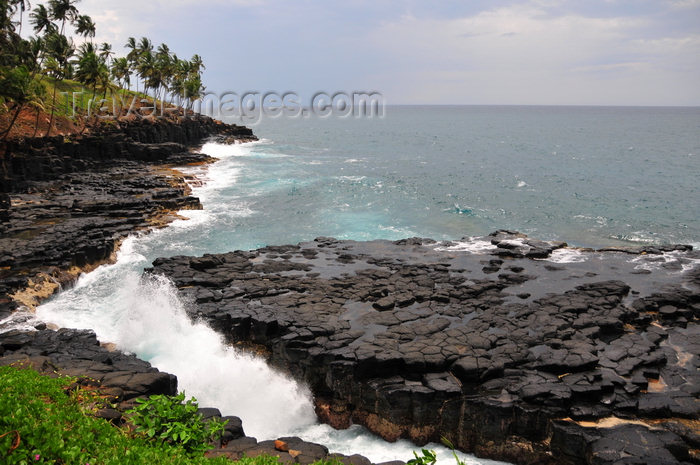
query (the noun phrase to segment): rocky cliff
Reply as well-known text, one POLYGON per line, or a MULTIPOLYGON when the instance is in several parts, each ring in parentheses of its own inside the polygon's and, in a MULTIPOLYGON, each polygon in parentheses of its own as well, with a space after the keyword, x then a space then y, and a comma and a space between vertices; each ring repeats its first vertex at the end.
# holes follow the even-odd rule
POLYGON ((135 230, 150 228, 165 223, 170 212, 187 208, 201 208, 198 199, 191 197, 182 176, 166 166, 206 162, 210 157, 188 151, 189 147, 201 143, 205 138, 215 137, 225 142, 255 140, 252 130, 241 126, 227 125, 205 116, 174 121, 162 119, 125 121, 105 126, 89 135, 67 138, 63 136, 7 141, 1 147, 3 168, 0 177, 0 318, 21 304, 32 306, 53 293, 59 286, 70 283, 78 274, 110 259, 120 240, 135 230))

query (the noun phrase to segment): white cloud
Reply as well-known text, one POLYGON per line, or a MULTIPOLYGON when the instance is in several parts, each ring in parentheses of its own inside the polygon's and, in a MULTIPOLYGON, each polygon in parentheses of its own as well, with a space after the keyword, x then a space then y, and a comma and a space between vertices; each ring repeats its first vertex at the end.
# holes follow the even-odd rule
MULTIPOLYGON (((385 49, 403 79, 390 71, 376 77, 380 80, 403 83, 400 92, 409 100, 449 103, 590 103, 603 93, 616 99, 610 103, 624 103, 632 97, 630 90, 638 91, 637 100, 652 103, 669 98, 679 99, 675 82, 686 82, 685 76, 675 74, 679 62, 697 74, 699 70, 697 37, 646 39, 643 34, 652 26, 649 18, 631 17, 596 18, 572 14, 554 16, 539 1, 484 11, 474 16, 445 20, 404 17, 397 21, 383 24, 370 39, 372 46, 385 49)), ((695 90, 691 98, 700 104, 700 91, 695 90)))
POLYGON ((116 50, 123 50, 123 45, 129 36, 139 37, 144 36, 151 37, 154 29, 171 27, 181 29, 185 34, 197 32, 189 22, 193 12, 209 8, 233 7, 240 8, 258 7, 266 4, 268 0, 120 0, 116 1, 94 0, 83 0, 77 5, 81 13, 90 15, 97 25, 97 35, 95 40, 99 42, 105 41, 112 43, 116 50), (172 22, 176 17, 177 23, 172 22))
POLYGON ((687 9, 700 8, 700 0, 671 0, 671 5, 676 8, 683 9, 687 9))

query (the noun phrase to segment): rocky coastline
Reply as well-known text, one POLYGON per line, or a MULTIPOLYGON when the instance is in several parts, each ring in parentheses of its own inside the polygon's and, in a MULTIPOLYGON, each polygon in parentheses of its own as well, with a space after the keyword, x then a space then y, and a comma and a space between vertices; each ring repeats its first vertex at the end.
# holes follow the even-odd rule
POLYGON ((389 441, 407 437, 419 445, 445 437, 462 450, 481 456, 523 464, 661 464, 700 463, 699 411, 700 367, 700 254, 688 246, 593 250, 570 249, 563 244, 534 240, 516 232, 499 231, 488 237, 459 243, 438 243, 428 239, 358 242, 319 238, 312 242, 214 255, 157 259, 149 272, 170 277, 187 303, 192 318, 205 320, 231 342, 262 346, 269 354, 269 363, 308 383, 314 393, 318 418, 340 429, 358 422, 389 441), (464 251, 465 243, 478 251, 464 251))
POLYGON ((207 117, 194 117, 176 121, 165 119, 138 119, 105 126, 87 135, 9 140, 0 145, 2 156, 2 170, 0 174, 0 319, 6 317, 19 305, 31 307, 63 286, 70 285, 79 274, 111 260, 121 240, 134 231, 161 226, 173 219, 173 212, 183 209, 200 209, 199 200, 189 195, 189 189, 182 174, 172 170, 173 166, 211 162, 211 158, 188 150, 207 138, 215 137, 223 141, 247 141, 256 139, 251 130, 240 126, 224 124, 207 117))
MULTIPOLYGON (((32 369, 52 376, 63 375, 75 377, 78 385, 99 388, 100 393, 108 398, 114 408, 102 408, 94 414, 119 426, 124 425, 123 412, 133 407, 137 398, 158 394, 177 395, 177 379, 174 375, 157 370, 148 363, 132 355, 125 354, 107 345, 101 345, 92 331, 69 329, 50 330, 41 325, 33 331, 12 331, 0 334, 0 367, 9 365, 32 369)), ((211 418, 220 418, 227 421, 223 435, 206 454, 212 457, 225 456, 233 460, 241 459, 244 454, 250 458, 261 455, 278 456, 280 463, 307 465, 323 459, 336 459, 345 465, 372 465, 368 459, 359 455, 348 456, 330 453, 325 446, 304 441, 296 437, 285 437, 275 440, 259 441, 255 438, 246 436, 241 419, 234 416, 223 416, 216 407, 200 407, 199 412, 205 420, 211 418)), ((400 465, 404 462, 387 462, 380 465, 400 465)))
MULTIPOLYGON (((132 232, 166 226, 181 209, 202 209, 198 198, 192 197, 185 177, 176 167, 213 162, 214 158, 189 150, 206 140, 233 143, 257 140, 250 128, 228 125, 206 117, 179 120, 133 120, 74 139, 62 136, 11 141, 2 146, 4 166, 0 189, 0 321, 10 316, 17 317, 19 308, 32 308, 62 288, 73 284, 80 274, 112 261, 121 241, 132 232)), ((96 415, 119 425, 123 424, 123 412, 133 406, 136 398, 159 394, 177 394, 177 377, 154 368, 147 362, 117 350, 109 343, 101 344, 92 331, 69 329, 52 330, 40 323, 31 328, 16 329, 0 328, 0 364, 30 368, 45 374, 74 376, 79 384, 98 387, 103 395, 110 396, 115 408, 100 409, 96 415)), ((323 445, 306 442, 294 437, 263 441, 245 436, 242 423, 238 417, 228 416, 226 429, 221 439, 208 454, 236 459, 265 455, 278 456, 281 463, 309 464, 322 459, 336 459, 348 465, 371 465, 364 456, 333 454, 323 445)), ((204 407, 199 409, 204 418, 221 417, 221 412, 214 407, 204 407)), ((31 318, 23 315, 7 324, 13 326, 31 318)))
MULTIPOLYGON (((700 254, 687 246, 592 250, 572 249, 561 243, 539 241, 511 231, 498 231, 485 238, 439 243, 429 239, 358 242, 319 238, 311 242, 214 255, 158 259, 147 272, 165 275, 176 284, 192 318, 205 320, 233 344, 262 349, 271 364, 311 386, 319 419, 339 429, 360 423, 389 441, 407 437, 419 445, 446 437, 462 450, 519 464, 667 464, 700 463, 700 341, 700 254)), ((187 149, 212 136, 226 142, 256 139, 250 130, 201 117, 177 122, 138 120, 72 140, 64 136, 11 142, 2 147, 4 166, 0 197, 0 321, 21 306, 32 307, 84 272, 111 260, 121 240, 132 232, 166 225, 181 208, 202 208, 174 167, 213 160, 187 149)), ((137 396, 177 392, 177 378, 99 342, 92 332, 66 329, 53 331, 40 324, 31 331, 0 332, 0 364, 23 364, 44 372, 71 374, 112 394, 119 407, 99 413, 116 423, 137 396)), ((326 447, 291 438, 260 442, 245 436, 240 420, 230 416, 226 435, 211 455, 278 455, 283 463, 307 463, 330 456, 326 447)), ((369 465, 370 461, 360 456, 337 456, 346 464, 369 465)), ((215 408, 203 408, 204 416, 221 416, 215 408)))

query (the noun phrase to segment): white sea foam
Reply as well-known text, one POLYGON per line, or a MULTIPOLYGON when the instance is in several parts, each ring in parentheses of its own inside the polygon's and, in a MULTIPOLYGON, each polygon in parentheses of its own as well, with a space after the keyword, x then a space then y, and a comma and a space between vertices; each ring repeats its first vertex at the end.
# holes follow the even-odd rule
POLYGON ((120 251, 118 264, 104 266, 80 279, 75 288, 65 292, 57 299, 40 306, 36 315, 43 320, 63 327, 86 328, 93 329, 101 341, 114 342, 121 350, 132 352, 149 361, 161 370, 178 374, 179 388, 189 395, 195 395, 202 405, 216 406, 225 414, 234 414, 243 418, 246 432, 251 435, 270 438, 316 422, 310 394, 306 388, 270 369, 262 359, 243 354, 221 343, 220 336, 203 323, 191 323, 173 285, 163 277, 141 277, 133 265, 143 261, 145 257, 133 251, 133 242, 120 251), (116 281, 120 285, 108 290, 116 281))
MULTIPOLYGON (((122 350, 136 354, 160 369, 177 375, 180 389, 199 400, 200 405, 217 407, 224 413, 242 417, 246 433, 261 440, 293 435, 324 444, 333 452, 363 454, 375 462, 397 459, 408 460, 417 447, 406 441, 387 443, 357 425, 343 432, 318 424, 314 416, 312 399, 308 388, 273 370, 261 359, 244 354, 224 344, 218 334, 205 325, 190 320, 174 286, 162 277, 141 277, 141 270, 148 265, 153 252, 186 253, 192 248, 191 241, 201 240, 214 223, 226 224, 228 220, 254 213, 245 203, 232 196, 230 190, 238 181, 243 165, 242 157, 250 156, 258 143, 232 145, 206 144, 201 151, 221 159, 208 167, 203 185, 193 184, 193 195, 200 197, 206 209, 201 211, 182 211, 190 220, 173 222, 170 226, 147 235, 132 236, 123 242, 116 264, 102 266, 79 279, 75 287, 62 293, 38 308, 37 317, 62 327, 87 328, 94 330, 102 342, 115 342, 122 350)), ((434 445, 444 464, 453 463, 445 447, 434 445)), ((497 463, 464 455, 467 464, 486 464, 497 463)), ((202 176, 201 167, 184 168, 190 173, 202 176)))
POLYGON ((557 263, 573 263, 584 262, 588 260, 586 253, 580 250, 572 248, 562 248, 553 251, 548 258, 540 259, 546 261, 557 263))
POLYGON ((436 251, 463 252, 467 252, 475 254, 486 254, 496 249, 496 247, 489 241, 474 237, 472 237, 467 240, 457 241, 453 241, 447 245, 444 243, 439 243, 435 248, 436 251))
POLYGON ((700 265, 700 259, 686 257, 683 252, 677 251, 672 251, 661 254, 639 255, 631 259, 630 262, 635 264, 635 269, 652 271, 662 269, 681 268, 676 272, 683 273, 692 270, 700 265))
POLYGON ((22 309, 16 311, 6 318, 0 320, 0 334, 13 330, 28 331, 34 331, 36 323, 40 323, 40 321, 35 314, 27 310, 20 310, 22 309))

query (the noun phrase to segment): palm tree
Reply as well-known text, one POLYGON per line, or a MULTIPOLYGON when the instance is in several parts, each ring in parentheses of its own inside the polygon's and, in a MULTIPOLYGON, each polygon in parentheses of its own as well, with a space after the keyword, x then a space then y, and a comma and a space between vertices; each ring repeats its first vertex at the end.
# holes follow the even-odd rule
POLYGON ((172 96, 176 97, 178 101, 178 107, 181 102, 181 99, 184 87, 184 78, 186 74, 184 71, 183 60, 178 59, 177 55, 173 55, 173 61, 172 72, 170 76, 169 75, 168 86, 169 90, 172 96))
MULTIPOLYGON (((47 52, 50 59, 45 66, 48 74, 53 76, 56 81, 62 81, 68 73, 70 68, 70 58, 75 54, 75 48, 73 42, 65 36, 54 32, 46 36, 46 42, 47 52)), ((58 86, 58 82, 54 83, 51 113, 49 125, 46 136, 50 134, 53 122, 55 110, 56 96, 58 86)))
POLYGON ((186 80, 184 84, 185 92, 185 96, 188 101, 189 99, 186 110, 190 109, 195 101, 201 98, 204 92, 205 88, 202 84, 201 78, 198 74, 190 77, 186 80))
POLYGON ((32 107, 36 110, 35 127, 34 132, 32 137, 36 137, 39 127, 39 120, 41 112, 46 110, 46 90, 43 85, 39 82, 35 81, 35 85, 27 102, 27 105, 32 107))
POLYGON ((152 52, 153 48, 151 41, 144 37, 139 44, 139 59, 137 69, 138 76, 144 81, 144 93, 148 95, 149 82, 148 81, 153 74, 155 65, 155 60, 152 52))
MULTIPOLYGON (((0 75, 0 88, 3 98, 11 101, 14 105, 14 113, 7 128, 2 133, 2 140, 7 139, 21 111, 24 107, 30 97, 33 80, 26 66, 23 65, 16 68, 10 69, 0 75)), ((3 156, 2 161, 2 168, 6 172, 5 160, 3 156)))
POLYGON ((102 60, 107 64, 109 64, 110 58, 114 53, 112 50, 112 48, 111 44, 105 42, 100 45, 99 51, 99 55, 102 60))
POLYGON ((52 22, 50 14, 48 10, 43 4, 39 4, 30 14, 30 22, 33 26, 34 32, 38 34, 43 31, 48 34, 48 33, 53 32, 57 29, 56 25, 52 22))
POLYGON ((87 38, 87 37, 94 38, 96 34, 96 26, 89 15, 78 15, 76 21, 76 32, 77 34, 87 38))
POLYGON ((160 97, 162 101, 164 99, 164 95, 160 95, 159 90, 162 87, 164 91, 167 90, 167 86, 173 71, 173 62, 169 48, 166 44, 161 44, 158 48, 155 57, 155 63, 153 75, 151 77, 151 86, 156 89, 156 97, 160 97))
MULTIPOLYGON (((32 48, 30 43, 22 38, 16 31, 17 26, 21 26, 21 22, 13 19, 18 10, 21 14, 26 10, 28 3, 22 0, 0 0, 0 104, 8 110, 12 108, 14 112, 7 128, 1 132, 3 140, 8 137, 20 113, 29 100, 34 83, 32 71, 36 66, 36 62, 33 58, 32 48)), ((6 167, 4 154, 0 154, 0 162, 3 172, 6 173, 6 167)))
POLYGON ((142 37, 138 45, 139 53, 153 52, 153 45, 151 41, 147 38, 146 37, 142 37))
POLYGON ((110 71, 108 67, 105 63, 101 61, 97 78, 97 87, 103 91, 103 100, 106 99, 107 94, 108 90, 112 96, 118 88, 111 79, 111 75, 110 71))
POLYGON ((192 66, 192 72, 198 74, 203 70, 206 69, 206 68, 203 63, 202 59, 198 54, 194 54, 191 59, 190 62, 192 66))
POLYGON ((18 8, 20 13, 19 26, 19 33, 21 36, 23 20, 23 15, 27 8, 30 8, 31 6, 28 1, 24 0, 11 0, 9 3, 14 4, 15 8, 18 8))
POLYGON ((79 46, 78 51, 78 55, 82 56, 90 53, 98 55, 97 54, 97 48, 96 48, 94 43, 92 42, 85 42, 79 46))
MULTIPOLYGON (((120 87, 124 89, 128 88, 130 84, 130 69, 128 60, 124 57, 120 57, 113 60, 111 70, 111 74, 114 79, 116 79, 120 87)), ((122 93, 123 96, 125 94, 126 90, 125 89, 122 93)))
MULTIPOLYGON (((131 74, 137 72, 139 48, 136 41, 134 37, 129 37, 125 46, 129 51, 126 57, 128 61, 131 74)), ((138 79, 136 79, 136 91, 138 94, 138 79)))
POLYGON ((88 86, 93 89, 92 101, 94 101, 97 87, 100 82, 100 75, 106 67, 105 65, 95 52, 94 47, 85 46, 90 44, 83 44, 80 49, 77 62, 77 68, 75 74, 75 78, 84 85, 88 86))
POLYGON ((45 40, 41 37, 37 36, 29 37, 28 44, 28 52, 31 59, 31 69, 34 74, 40 70, 44 54, 43 53, 45 46, 45 40))
POLYGON ((66 21, 75 21, 78 15, 78 9, 73 5, 80 0, 49 0, 49 9, 53 20, 61 22, 61 26, 60 33, 63 34, 65 29, 65 25, 66 21))

